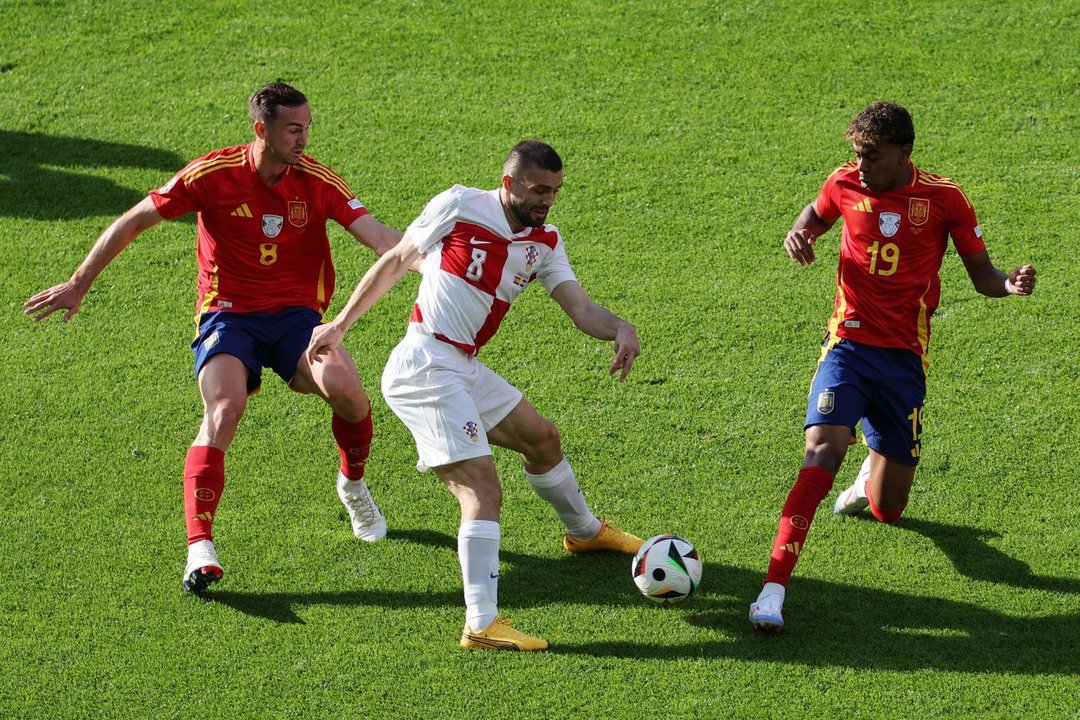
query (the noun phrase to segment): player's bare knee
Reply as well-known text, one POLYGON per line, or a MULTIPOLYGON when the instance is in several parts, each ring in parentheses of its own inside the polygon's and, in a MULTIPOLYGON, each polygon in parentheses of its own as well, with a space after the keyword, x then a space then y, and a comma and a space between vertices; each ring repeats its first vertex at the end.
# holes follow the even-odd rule
POLYGON ((563 456, 560 433, 554 423, 545 420, 529 444, 525 456, 526 465, 534 467, 545 467, 549 469, 562 461, 563 456))
POLYGON ((498 516, 501 509, 503 493, 500 485, 497 480, 495 482, 475 483, 468 485, 451 485, 450 489, 458 501, 462 509, 463 515, 486 517, 498 516))
POLYGON ((330 397, 328 401, 336 414, 348 422, 355 423, 362 421, 370 412, 370 403, 361 385, 357 384, 355 388, 351 388, 349 392, 330 397))
POLYGON ((835 476, 846 454, 846 446, 840 447, 828 442, 813 442, 808 438, 805 452, 803 466, 819 466, 835 476))
POLYGON ((223 401, 207 405, 204 416, 204 422, 207 428, 212 434, 227 433, 234 433, 244 412, 246 403, 238 403, 230 401, 223 401))
POLYGON ((501 507, 503 496, 501 485, 497 482, 483 486, 478 491, 478 498, 482 507, 498 511, 501 507))

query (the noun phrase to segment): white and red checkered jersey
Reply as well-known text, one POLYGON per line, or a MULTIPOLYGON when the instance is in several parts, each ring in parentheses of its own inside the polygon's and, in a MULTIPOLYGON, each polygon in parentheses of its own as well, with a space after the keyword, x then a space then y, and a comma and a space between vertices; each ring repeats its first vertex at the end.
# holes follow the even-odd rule
POLYGON ((534 279, 538 279, 549 294, 561 283, 576 280, 557 227, 545 225, 513 233, 505 216, 498 190, 487 191, 456 185, 432 199, 418 218, 409 226, 407 233, 419 252, 426 256, 421 265, 423 276, 410 322, 418 326, 418 330, 474 354, 493 336, 511 304, 534 279))

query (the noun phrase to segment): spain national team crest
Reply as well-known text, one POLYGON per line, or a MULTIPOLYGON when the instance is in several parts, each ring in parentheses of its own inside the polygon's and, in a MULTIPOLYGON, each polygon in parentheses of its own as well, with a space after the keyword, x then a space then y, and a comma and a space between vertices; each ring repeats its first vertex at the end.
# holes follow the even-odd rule
POLYGON ((901 219, 901 217, 898 213, 890 212, 883 212, 879 214, 879 229, 884 237, 893 237, 898 231, 901 219))
POLYGON ((833 391, 824 391, 819 394, 817 401, 817 411, 824 415, 831 413, 835 406, 835 397, 833 391))
POLYGON ((271 238, 277 237, 280 233, 283 227, 284 217, 277 215, 266 214, 262 216, 262 229, 266 237, 271 238))
POLYGON ((288 201, 288 217, 290 224, 296 227, 303 227, 308 222, 308 216, 306 202, 302 201, 288 201))
POLYGON ((463 427, 463 428, 468 436, 473 442, 477 442, 478 438, 478 433, 479 427, 477 423, 473 421, 467 421, 463 427))
POLYGON ((929 219, 930 207, 930 201, 926 199, 912 198, 909 201, 908 219, 916 226, 920 226, 926 223, 929 219))

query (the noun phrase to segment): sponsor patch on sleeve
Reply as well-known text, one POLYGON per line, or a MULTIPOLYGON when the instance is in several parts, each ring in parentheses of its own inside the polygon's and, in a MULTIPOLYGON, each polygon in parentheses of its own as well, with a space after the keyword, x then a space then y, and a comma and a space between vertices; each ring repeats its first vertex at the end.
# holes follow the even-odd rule
POLYGON ((979 226, 975 226, 974 231, 974 235, 978 238, 982 239, 982 235, 981 230, 979 226))
POLYGON ((357 198, 353 198, 347 203, 350 208, 354 210, 357 210, 363 207, 363 204, 357 198))

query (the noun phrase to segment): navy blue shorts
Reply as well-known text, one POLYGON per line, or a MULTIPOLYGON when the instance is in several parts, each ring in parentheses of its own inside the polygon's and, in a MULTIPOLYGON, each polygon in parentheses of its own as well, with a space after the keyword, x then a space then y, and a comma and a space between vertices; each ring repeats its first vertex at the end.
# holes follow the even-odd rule
POLYGON ((204 314, 200 319, 198 336, 190 346, 195 354, 194 370, 197 376, 207 361, 215 355, 224 353, 240 359, 248 370, 247 390, 250 395, 260 388, 262 367, 269 367, 287 383, 291 381, 301 357, 307 348, 313 329, 321 323, 321 315, 310 308, 296 307, 276 313, 242 313, 221 311, 204 314))
POLYGON ((804 428, 820 424, 847 425, 855 434, 855 426, 861 419, 864 438, 869 447, 892 460, 912 466, 918 465, 921 448, 922 414, 926 390, 926 375, 921 356, 905 349, 881 348, 826 336, 819 364, 811 386, 804 428))

